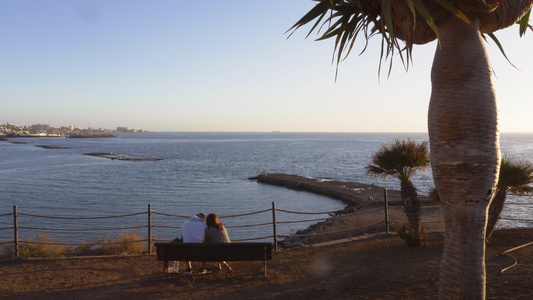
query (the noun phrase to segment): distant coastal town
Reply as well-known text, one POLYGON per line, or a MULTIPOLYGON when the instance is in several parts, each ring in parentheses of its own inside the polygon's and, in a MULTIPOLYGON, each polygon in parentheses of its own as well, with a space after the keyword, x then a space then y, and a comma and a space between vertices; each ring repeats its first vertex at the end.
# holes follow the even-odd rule
POLYGON ((12 137, 114 137, 113 133, 145 133, 144 129, 131 129, 127 127, 118 127, 114 129, 95 128, 89 127, 85 129, 73 125, 67 126, 55 127, 45 124, 23 125, 18 125, 12 124, 8 123, 0 125, 0 139, 12 137))

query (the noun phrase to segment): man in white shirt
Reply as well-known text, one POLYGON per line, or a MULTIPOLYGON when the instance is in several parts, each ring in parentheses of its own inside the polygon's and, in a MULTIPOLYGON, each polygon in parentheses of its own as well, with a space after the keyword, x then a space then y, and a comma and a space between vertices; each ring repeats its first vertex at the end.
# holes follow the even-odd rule
MULTIPOLYGON (((208 227, 205 223, 205 216, 202 212, 193 216, 187 221, 183 224, 181 228, 181 232, 183 243, 203 243, 205 239, 205 229, 208 227)), ((213 272, 205 267, 206 261, 200 263, 201 265, 199 271, 200 274, 205 274, 213 272)), ((192 274, 192 268, 191 263, 189 260, 187 263, 187 268, 184 274, 192 274)))

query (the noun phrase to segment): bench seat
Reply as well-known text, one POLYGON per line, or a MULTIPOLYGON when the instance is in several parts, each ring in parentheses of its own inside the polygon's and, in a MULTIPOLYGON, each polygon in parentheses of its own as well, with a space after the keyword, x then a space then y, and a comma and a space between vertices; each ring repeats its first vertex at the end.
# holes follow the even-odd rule
POLYGON ((264 261, 264 272, 266 277, 267 266, 266 262, 272 259, 272 243, 259 243, 247 242, 245 243, 155 243, 158 260, 163 262, 164 273, 168 271, 168 261, 206 261, 210 262, 229 261, 264 261))

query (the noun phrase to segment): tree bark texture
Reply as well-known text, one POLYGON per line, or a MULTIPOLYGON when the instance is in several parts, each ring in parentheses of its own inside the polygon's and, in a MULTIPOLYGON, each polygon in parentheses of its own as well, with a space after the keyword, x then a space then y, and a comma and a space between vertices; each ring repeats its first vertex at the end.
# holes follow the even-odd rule
POLYGON ((410 229, 413 231, 414 244, 409 245, 415 247, 420 247, 421 243, 420 228, 421 230, 420 221, 420 202, 418 198, 418 193, 412 181, 410 180, 402 180, 401 183, 401 195, 404 208, 406 215, 408 219, 410 229))
POLYGON ((436 187, 444 206, 445 218, 445 240, 441 265, 439 294, 441 299, 485 299, 485 266, 484 262, 485 242, 485 232, 488 206, 496 190, 500 160, 498 119, 496 99, 492 83, 492 70, 479 31, 453 16, 438 26, 440 38, 435 55, 431 74, 432 90, 428 116, 428 128, 431 150, 430 155, 433 174, 436 187))
POLYGON ((488 222, 486 232, 486 240, 488 241, 494 230, 496 224, 500 218, 502 212, 505 206, 505 202, 507 193, 506 189, 502 190, 498 190, 496 194, 489 207, 488 214, 488 222))

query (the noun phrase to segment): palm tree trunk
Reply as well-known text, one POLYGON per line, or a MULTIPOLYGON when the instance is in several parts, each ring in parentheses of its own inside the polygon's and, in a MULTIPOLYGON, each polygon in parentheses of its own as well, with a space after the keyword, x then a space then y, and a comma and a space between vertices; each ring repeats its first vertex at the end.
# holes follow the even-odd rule
POLYGON ((410 229, 413 231, 413 238, 412 245, 409 241, 407 245, 414 247, 421 247, 420 224, 420 202, 417 196, 418 193, 412 181, 410 180, 402 180, 401 183, 401 195, 404 208, 406 214, 408 219, 410 229))
POLYGON ((496 99, 491 80, 492 72, 480 33, 475 29, 453 16, 438 26, 440 39, 436 52, 431 74, 432 84, 432 92, 428 116, 428 127, 431 151, 430 156, 435 184, 444 207, 445 223, 445 237, 440 276, 439 297, 443 299, 485 299, 485 233, 488 206, 493 196, 498 178, 500 159, 498 122, 496 99))
POLYGON ((500 218, 502 212, 505 206, 506 195, 507 193, 506 189, 502 190, 498 190, 496 194, 489 207, 488 216, 488 222, 486 232, 486 240, 489 240, 495 228, 496 223, 500 218))

